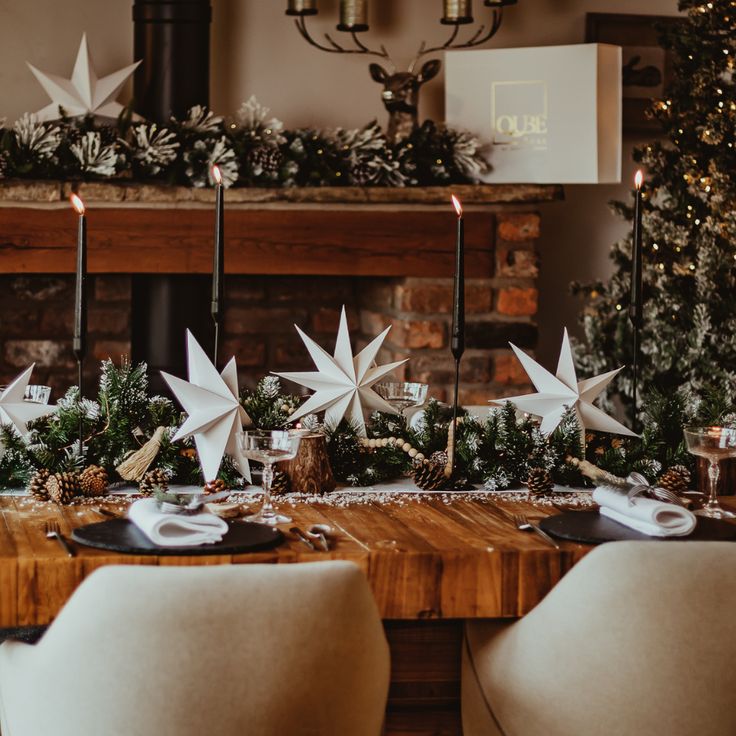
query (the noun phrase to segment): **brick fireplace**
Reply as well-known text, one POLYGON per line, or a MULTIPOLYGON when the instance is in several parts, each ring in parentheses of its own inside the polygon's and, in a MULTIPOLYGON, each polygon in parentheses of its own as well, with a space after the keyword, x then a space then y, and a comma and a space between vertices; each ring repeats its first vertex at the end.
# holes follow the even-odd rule
MULTIPOLYGON (((454 222, 447 203, 448 190, 235 190, 228 192, 226 310, 221 355, 236 355, 242 385, 251 385, 270 370, 310 370, 310 359, 293 326, 294 322, 331 352, 341 305, 345 305, 357 347, 391 324, 382 361, 410 357, 401 377, 428 382, 435 397, 448 398, 453 375, 448 342, 451 317, 454 222)), ((562 196, 559 187, 458 187, 468 213, 466 264, 467 351, 462 364, 462 402, 479 403, 526 389, 527 378, 508 347, 508 340, 533 351, 536 331, 539 218, 534 205, 562 196)), ((96 385, 96 361, 131 353, 132 282, 136 275, 162 273, 207 274, 211 260, 211 192, 129 185, 88 184, 77 187, 90 212, 89 385, 96 385)), ((31 361, 37 364, 34 380, 52 385, 56 396, 76 379, 70 341, 73 303, 74 220, 65 203, 69 186, 61 183, 4 182, 0 188, 0 382, 8 380, 31 361)))

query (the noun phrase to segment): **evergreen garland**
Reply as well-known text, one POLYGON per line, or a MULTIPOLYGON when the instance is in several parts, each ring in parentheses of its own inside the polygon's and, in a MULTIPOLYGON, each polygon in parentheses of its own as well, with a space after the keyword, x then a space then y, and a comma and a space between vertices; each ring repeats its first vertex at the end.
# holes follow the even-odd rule
MULTIPOLYGON (((649 392, 641 415, 644 427, 641 438, 625 438, 588 431, 584 450, 575 411, 567 411, 557 429, 548 437, 543 436, 535 419, 518 411, 510 401, 495 409, 483 420, 462 411, 456 430, 456 465, 459 475, 492 491, 522 486, 531 472, 546 471, 557 484, 579 486, 587 483, 568 459, 584 457, 610 473, 623 477, 636 470, 653 483, 670 468, 683 465, 692 471, 695 465, 683 442, 682 427, 688 424, 733 424, 735 419, 728 392, 710 392, 696 402, 683 390, 667 393, 649 392)), ((161 470, 172 483, 201 485, 203 481, 193 439, 172 443, 172 439, 186 417, 168 398, 148 395, 147 365, 132 366, 125 360, 120 367, 108 360, 102 363, 98 399, 79 399, 76 387, 69 389, 53 413, 29 424, 29 436, 23 439, 11 425, 0 425, 0 488, 24 487, 37 469, 45 468, 52 472, 74 472, 92 464, 102 466, 114 483, 116 465, 149 440, 160 426, 165 428, 158 453, 150 469, 161 470), (84 434, 83 453, 78 440, 80 415, 84 434)), ((402 415, 373 413, 367 427, 369 440, 396 438, 402 442, 366 448, 355 426, 345 419, 336 427, 320 427, 315 417, 303 418, 311 430, 325 432, 329 459, 336 480, 365 487, 411 474, 412 458, 400 447, 407 442, 427 459, 446 450, 452 410, 430 399, 417 426, 410 427, 402 415)), ((240 399, 255 426, 262 429, 287 429, 300 398, 282 393, 279 379, 271 375, 261 380, 254 391, 245 391, 240 399)), ((218 477, 233 488, 242 481, 232 459, 225 456, 218 477)))
POLYGON ((280 380, 277 376, 266 376, 259 381, 254 391, 243 391, 240 398, 240 402, 254 426, 266 430, 283 430, 290 425, 289 417, 299 405, 301 400, 296 396, 282 394, 280 380))
POLYGON ((131 109, 125 109, 115 124, 102 122, 90 116, 40 123, 34 115, 25 114, 11 127, 0 127, 0 178, 96 180, 131 179, 200 187, 214 186, 210 173, 214 163, 219 166, 225 186, 282 187, 297 186, 420 186, 476 183, 488 169, 481 142, 467 132, 455 130, 427 121, 405 140, 391 144, 376 121, 358 129, 319 130, 310 128, 289 130, 252 96, 230 121, 201 106, 192 107, 183 119, 172 118, 167 126, 133 119, 131 109))

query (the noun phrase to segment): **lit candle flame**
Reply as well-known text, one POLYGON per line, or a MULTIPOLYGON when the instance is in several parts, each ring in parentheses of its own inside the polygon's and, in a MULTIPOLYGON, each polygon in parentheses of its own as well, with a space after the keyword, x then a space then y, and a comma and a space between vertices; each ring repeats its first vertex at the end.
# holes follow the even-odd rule
POLYGON ((635 186, 637 190, 640 190, 642 186, 643 182, 643 174, 641 170, 636 171, 635 180, 635 186))
POLYGON ((70 198, 71 203, 76 212, 80 215, 85 215, 85 207, 84 203, 78 195, 72 194, 70 198))
POLYGON ((213 165, 211 171, 212 173, 212 177, 217 185, 222 185, 222 175, 220 169, 217 165, 213 165))
POLYGON ((461 203, 459 199, 453 194, 451 196, 452 202, 458 216, 459 217, 463 217, 463 211, 461 203))

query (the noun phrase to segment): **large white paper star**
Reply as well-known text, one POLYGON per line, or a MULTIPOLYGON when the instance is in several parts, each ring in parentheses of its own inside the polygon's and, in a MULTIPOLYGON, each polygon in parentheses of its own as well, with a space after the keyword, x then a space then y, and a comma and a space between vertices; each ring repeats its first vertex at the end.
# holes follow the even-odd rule
POLYGON ((540 429, 547 436, 557 427, 568 408, 574 409, 582 429, 588 429, 631 436, 638 436, 625 426, 606 414, 592 403, 622 368, 578 382, 576 374, 567 330, 565 328, 557 369, 555 376, 510 342, 511 346, 538 392, 539 393, 513 397, 490 402, 500 405, 508 401, 512 402, 521 410, 542 418, 540 429))
POLYGON ((232 456, 246 480, 251 481, 249 462, 240 449, 238 439, 248 418, 238 399, 236 360, 232 357, 220 375, 191 332, 187 331, 187 350, 189 382, 164 372, 162 375, 189 416, 173 438, 173 442, 193 435, 206 483, 214 480, 217 476, 223 456, 226 452, 232 456))
POLYGON ((343 306, 334 355, 331 356, 296 326, 318 370, 314 372, 281 373, 277 375, 316 391, 289 419, 295 420, 307 414, 325 410, 325 423, 335 427, 345 415, 358 427, 360 435, 366 436, 363 408, 370 408, 395 414, 399 413, 370 387, 408 359, 380 366, 373 366, 374 360, 390 328, 386 329, 353 358, 345 310, 343 306))
POLYGON ((88 48, 86 34, 83 35, 71 78, 67 79, 41 71, 27 62, 30 69, 53 102, 38 112, 37 117, 42 121, 52 120, 61 118, 60 106, 70 118, 89 114, 110 118, 117 118, 123 108, 115 99, 123 85, 141 62, 139 61, 100 79, 96 75, 88 48))
POLYGON ((35 364, 32 364, 9 384, 0 394, 0 422, 12 424, 23 437, 28 435, 27 423, 54 412, 57 407, 24 400, 26 388, 29 382, 35 364))

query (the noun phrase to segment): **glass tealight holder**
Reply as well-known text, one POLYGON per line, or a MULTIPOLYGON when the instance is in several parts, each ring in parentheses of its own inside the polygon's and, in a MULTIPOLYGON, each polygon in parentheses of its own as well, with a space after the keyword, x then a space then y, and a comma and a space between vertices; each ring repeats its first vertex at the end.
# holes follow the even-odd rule
POLYGON ((719 519, 729 519, 736 518, 736 514, 722 508, 718 502, 717 493, 717 486, 720 475, 720 468, 719 464, 721 460, 736 457, 736 428, 711 426, 707 427, 685 427, 684 434, 689 453, 707 459, 709 463, 708 473, 709 483, 709 492, 707 500, 702 509, 696 512, 701 515, 719 519))
POLYGON ((422 406, 426 401, 428 390, 428 385, 423 383, 413 382, 381 382, 374 386, 376 393, 395 409, 401 416, 409 408, 422 406))
POLYGON ((37 385, 27 385, 24 395, 24 400, 45 405, 49 403, 51 392, 51 387, 39 384, 37 385))
POLYGON ((300 442, 301 436, 285 431, 254 430, 245 432, 239 437, 240 448, 244 455, 249 459, 263 464, 262 488, 263 492, 263 502, 259 512, 247 520, 274 526, 278 524, 291 522, 291 518, 277 511, 273 505, 271 495, 271 487, 274 475, 273 465, 278 462, 290 460, 296 457, 300 442))
MULTIPOLYGON (((35 403, 44 404, 44 405, 49 403, 51 392, 51 387, 38 384, 28 384, 24 393, 24 400, 35 403)), ((2 395, 8 386, 3 384, 0 388, 0 395, 2 395)))

